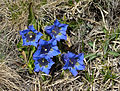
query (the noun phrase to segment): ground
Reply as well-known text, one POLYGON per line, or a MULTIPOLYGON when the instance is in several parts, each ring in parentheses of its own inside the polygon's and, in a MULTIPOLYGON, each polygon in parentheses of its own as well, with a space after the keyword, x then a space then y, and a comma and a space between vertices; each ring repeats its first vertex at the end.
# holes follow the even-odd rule
POLYGON ((98 90, 105 91, 120 91, 120 24, 119 26, 120 20, 120 0, 1 0, 0 3, 0 91, 100 91, 98 90), (25 58, 21 58, 20 55, 24 55, 24 52, 20 52, 17 45, 20 41, 21 37, 18 32, 27 28, 29 19, 29 7, 32 2, 33 7, 33 11, 35 16, 35 18, 40 25, 42 30, 48 24, 52 24, 55 19, 58 19, 61 23, 65 23, 69 25, 67 31, 69 39, 68 46, 63 42, 66 46, 64 47, 68 50, 73 52, 77 54, 81 53, 85 54, 84 58, 85 70, 79 72, 75 78, 70 72, 66 72, 62 77, 61 75, 62 69, 59 69, 59 64, 56 68, 54 75, 47 75, 40 72, 38 73, 30 73, 29 69, 26 65, 26 61, 25 58), (41 79, 44 75, 47 79, 41 79))

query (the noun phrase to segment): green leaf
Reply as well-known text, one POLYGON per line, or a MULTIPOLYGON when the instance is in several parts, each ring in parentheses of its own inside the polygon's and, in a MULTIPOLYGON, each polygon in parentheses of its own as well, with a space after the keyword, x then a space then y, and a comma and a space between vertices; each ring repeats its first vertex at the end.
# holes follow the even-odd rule
POLYGON ((93 47, 93 42, 89 42, 88 44, 92 47, 93 47))
POLYGON ((96 55, 96 53, 91 53, 89 54, 84 56, 84 58, 87 58, 92 57, 96 55))
POLYGON ((106 35, 108 32, 104 27, 103 31, 106 35))
POLYGON ((21 47, 20 49, 19 47, 18 51, 22 51, 21 47))
POLYGON ((85 44, 83 40, 82 41, 82 51, 85 51, 85 44))
POLYGON ((19 57, 23 59, 24 58, 21 54, 19 57))
POLYGON ((32 73, 33 73, 34 65, 34 60, 32 59, 28 61, 30 62, 28 64, 29 72, 32 73))
POLYGON ((112 39, 116 38, 116 34, 114 33, 110 36, 110 40, 114 40, 112 39))
POLYGON ((94 73, 95 73, 93 69, 92 73, 92 77, 91 75, 92 83, 94 80, 94 73))
POLYGON ((103 47, 104 47, 104 54, 106 54, 108 49, 109 44, 109 40, 106 40, 103 47))
POLYGON ((91 82, 91 78, 88 72, 85 72, 85 76, 88 81, 91 82))
POLYGON ((74 0, 78 3, 80 0, 74 0))
POLYGON ((28 25, 32 25, 36 28, 34 29, 37 29, 37 24, 33 10, 33 3, 31 2, 29 6, 29 12, 28 21, 28 25))
POLYGON ((23 48, 22 43, 23 45, 23 40, 21 38, 18 44, 17 43, 17 48, 23 48))
POLYGON ((46 76, 42 75, 41 74, 41 79, 44 81, 46 81, 46 76))
POLYGON ((118 38, 120 34, 118 33, 120 33, 120 29, 118 29, 120 28, 116 29, 116 40, 118 38))
POLYGON ((68 1, 69 5, 73 6, 74 5, 73 0, 70 0, 68 1))
POLYGON ((90 57, 88 61, 92 60, 98 56, 96 55, 94 55, 90 57))
POLYGON ((104 82, 108 80, 108 79, 112 79, 112 80, 118 77, 114 74, 111 74, 113 73, 109 70, 108 70, 104 77, 104 82))
POLYGON ((42 35, 41 39, 48 41, 50 40, 50 36, 44 33, 43 32, 43 37, 42 35))
POLYGON ((91 53, 89 54, 84 56, 84 58, 89 58, 88 61, 92 60, 100 55, 99 53, 91 53))
POLYGON ((35 46, 30 46, 30 51, 29 52, 30 56, 29 54, 29 58, 31 61, 32 56, 36 49, 35 46))
POLYGON ((119 56, 120 54, 118 52, 112 51, 107 52, 111 55, 115 56, 119 56))
POLYGON ((64 77, 65 71, 63 69, 60 76, 63 77, 64 77))

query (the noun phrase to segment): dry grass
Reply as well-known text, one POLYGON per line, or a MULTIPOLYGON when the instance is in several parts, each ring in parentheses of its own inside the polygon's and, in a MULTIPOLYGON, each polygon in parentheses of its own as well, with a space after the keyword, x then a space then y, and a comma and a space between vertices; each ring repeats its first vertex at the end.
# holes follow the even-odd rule
POLYGON ((79 74, 75 77, 68 73, 66 73, 64 77, 59 76, 62 70, 55 72, 54 78, 49 75, 45 77, 49 80, 43 82, 41 78, 42 75, 46 75, 41 73, 37 74, 36 73, 32 74, 29 74, 28 69, 23 67, 25 62, 17 56, 21 53, 19 53, 16 45, 19 41, 20 37, 17 31, 25 29, 27 25, 28 13, 28 7, 29 1, 25 0, 21 3, 22 0, 15 0, 14 2, 10 1, 4 0, 0 2, 0 30, 0 58, 6 60, 5 63, 0 65, 0 84, 1 90, 10 90, 14 91, 18 90, 22 91, 39 91, 37 90, 49 91, 53 90, 54 91, 92 91, 120 91, 120 55, 114 53, 119 53, 120 54, 120 25, 119 27, 120 19, 120 0, 80 0, 77 2, 74 0, 73 5, 67 2, 71 0, 60 0, 56 1, 52 0, 46 0, 47 2, 40 1, 36 0, 30 0, 34 2, 34 12, 37 20, 38 20, 42 23, 43 27, 48 23, 53 21, 54 19, 58 18, 59 20, 66 21, 69 25, 67 32, 68 32, 72 46, 68 49, 76 53, 84 52, 86 56, 84 61, 87 68, 83 71, 79 71, 79 74), (112 53, 111 51, 115 51, 112 53))
POLYGON ((9 91, 7 90, 12 91, 21 91, 25 89, 24 87, 24 83, 25 83, 23 79, 20 77, 18 73, 17 74, 15 70, 13 70, 9 67, 3 63, 1 64, 0 65, 0 91, 5 91, 3 90, 9 91))

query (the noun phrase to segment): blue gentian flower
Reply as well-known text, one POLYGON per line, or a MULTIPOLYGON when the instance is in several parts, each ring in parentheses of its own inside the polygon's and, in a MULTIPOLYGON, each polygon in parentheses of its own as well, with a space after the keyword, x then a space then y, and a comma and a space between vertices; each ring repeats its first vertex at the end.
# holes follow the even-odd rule
POLYGON ((59 23, 60 22, 56 19, 54 23, 54 25, 48 26, 45 27, 45 31, 53 38, 56 38, 57 41, 60 41, 62 39, 67 40, 67 37, 66 32, 68 25, 67 24, 63 24, 59 23))
POLYGON ((77 55, 73 53, 68 51, 68 53, 66 54, 62 54, 62 58, 65 64, 63 68, 64 70, 69 69, 70 72, 75 76, 78 74, 77 70, 84 70, 85 68, 84 61, 83 63, 84 58, 84 54, 82 53, 81 53, 77 55))
POLYGON ((37 57, 33 57, 33 60, 35 60, 34 65, 35 63, 34 71, 37 72, 41 71, 47 73, 45 74, 49 74, 50 70, 51 67, 54 63, 51 58, 42 57, 44 58, 37 57))
POLYGON ((50 39, 52 40, 46 41, 41 39, 39 42, 39 44, 38 48, 34 54, 33 53, 33 57, 49 57, 47 58, 55 56, 59 54, 60 54, 60 52, 57 46, 57 41, 54 39, 50 39))
POLYGON ((38 43, 38 41, 43 34, 39 32, 36 30, 35 29, 33 26, 34 25, 31 25, 27 28, 29 29, 23 30, 19 32, 22 37, 23 41, 23 45, 27 45, 25 46, 29 45, 32 45, 36 47, 37 47, 38 43))

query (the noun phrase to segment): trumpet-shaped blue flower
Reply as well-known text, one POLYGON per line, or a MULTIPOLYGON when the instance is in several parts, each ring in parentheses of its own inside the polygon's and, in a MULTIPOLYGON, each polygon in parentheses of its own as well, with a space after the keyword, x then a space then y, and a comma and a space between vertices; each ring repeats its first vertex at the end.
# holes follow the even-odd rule
POLYGON ((62 39, 67 40, 67 37, 66 32, 68 25, 67 24, 63 24, 59 23, 60 22, 56 19, 54 23, 54 25, 48 26, 45 27, 45 31, 53 38, 56 38, 57 41, 60 41, 62 39))
POLYGON ((33 57, 33 60, 35 60, 34 65, 35 63, 34 71, 37 72, 41 71, 47 73, 45 74, 49 74, 50 70, 51 67, 54 63, 51 58, 42 57, 44 58, 37 57, 33 57))
POLYGON ((35 29, 33 26, 34 25, 31 25, 27 28, 29 29, 23 30, 19 32, 22 37, 23 41, 23 45, 27 45, 25 46, 29 45, 32 45, 36 47, 37 47, 38 43, 38 41, 43 34, 39 32, 36 30, 35 29))
POLYGON ((77 55, 73 53, 68 51, 68 53, 66 54, 62 54, 62 58, 65 64, 63 68, 64 70, 69 69, 70 72, 75 76, 78 74, 77 70, 84 70, 85 68, 84 61, 83 63, 84 58, 84 54, 82 53, 81 53, 77 55))
POLYGON ((46 41, 41 39, 39 42, 39 45, 37 50, 33 55, 33 57, 49 57, 47 58, 55 56, 59 54, 60 54, 60 52, 57 46, 57 41, 54 39, 49 40, 51 41, 46 41))

